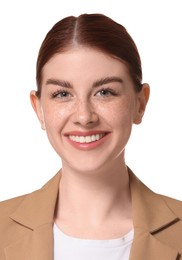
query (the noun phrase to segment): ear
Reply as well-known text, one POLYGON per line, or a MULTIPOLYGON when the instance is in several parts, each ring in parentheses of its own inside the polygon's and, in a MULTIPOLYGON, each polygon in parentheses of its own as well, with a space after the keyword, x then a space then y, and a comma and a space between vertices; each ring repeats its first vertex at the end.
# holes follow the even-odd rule
POLYGON ((142 121, 143 116, 146 108, 146 106, 148 102, 150 94, 150 88, 148 84, 146 83, 142 85, 142 89, 141 90, 137 95, 138 95, 137 98, 137 104, 136 113, 134 119, 134 123, 136 124, 140 124, 142 121))
POLYGON ((41 125, 41 127, 44 131, 45 130, 45 126, 44 117, 41 105, 40 99, 38 96, 37 98, 36 91, 31 91, 30 94, 30 98, 31 104, 38 118, 41 125))

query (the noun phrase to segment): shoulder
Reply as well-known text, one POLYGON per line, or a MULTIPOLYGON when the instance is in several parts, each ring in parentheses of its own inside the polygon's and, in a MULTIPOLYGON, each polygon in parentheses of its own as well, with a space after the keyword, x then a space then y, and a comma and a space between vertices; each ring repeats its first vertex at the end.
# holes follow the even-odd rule
POLYGON ((16 209, 22 202, 27 196, 28 195, 23 195, 18 197, 17 197, 0 202, 0 233, 2 232, 2 228, 3 229, 9 225, 11 221, 10 217, 9 217, 16 209))
POLYGON ((24 199, 27 195, 24 195, 20 196, 13 198, 3 201, 0 202, 0 218, 5 215, 7 215, 11 214, 12 210, 13 212, 16 207, 17 209, 17 207, 24 199))
POLYGON ((156 210, 160 210, 161 212, 161 207, 163 207, 167 209, 169 209, 178 216, 182 218, 182 201, 167 196, 162 194, 157 193, 152 190, 144 183, 129 169, 130 184, 131 190, 131 194, 133 198, 133 202, 135 202, 140 206, 144 205, 146 210, 150 208, 150 212, 156 212, 156 210))
POLYGON ((57 174, 39 189, 33 191, 33 192, 20 196, 0 202, 0 227, 2 224, 2 220, 3 220, 8 217, 15 211, 24 203, 27 203, 27 207, 31 205, 29 204, 30 202, 32 206, 38 203, 48 203, 44 200, 48 198, 50 199, 51 196, 55 197, 54 200, 58 197, 57 196, 59 186, 60 176, 60 172, 57 173, 57 174))
POLYGON ((161 198, 170 209, 178 216, 182 219, 182 201, 181 201, 177 199, 173 198, 163 195, 157 195, 161 197, 161 198))
POLYGON ((14 198, 10 199, 0 202, 0 259, 1 259, 3 252, 2 250, 12 242, 14 238, 17 234, 21 233, 21 230, 17 229, 16 226, 10 216, 19 206, 22 202, 27 196, 28 195, 24 195, 14 198))

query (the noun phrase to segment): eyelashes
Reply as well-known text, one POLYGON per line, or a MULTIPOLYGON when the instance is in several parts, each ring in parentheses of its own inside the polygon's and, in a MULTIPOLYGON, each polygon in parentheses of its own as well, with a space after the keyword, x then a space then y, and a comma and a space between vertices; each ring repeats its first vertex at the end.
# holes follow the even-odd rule
POLYGON ((118 94, 118 92, 110 88, 102 88, 101 90, 97 91, 96 96, 108 97, 111 96, 117 96, 118 94))
POLYGON ((62 90, 58 90, 52 93, 51 94, 51 98, 66 98, 72 95, 67 91, 62 90))
MULTIPOLYGON (((117 96, 119 95, 118 91, 114 90, 116 89, 108 88, 102 88, 95 92, 94 95, 94 96, 99 97, 105 98, 108 97, 117 96)), ((69 99, 73 97, 75 95, 70 92, 66 90, 61 90, 59 89, 55 91, 56 92, 51 93, 51 97, 52 99, 57 98, 65 100, 63 99, 69 99)))

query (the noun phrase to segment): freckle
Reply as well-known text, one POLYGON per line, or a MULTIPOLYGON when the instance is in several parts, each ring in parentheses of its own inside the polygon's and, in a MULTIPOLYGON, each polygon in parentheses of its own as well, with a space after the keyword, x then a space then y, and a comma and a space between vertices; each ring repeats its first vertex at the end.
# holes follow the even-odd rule
POLYGON ((66 106, 65 107, 60 109, 59 111, 59 115, 64 117, 65 115, 71 113, 71 109, 66 106))

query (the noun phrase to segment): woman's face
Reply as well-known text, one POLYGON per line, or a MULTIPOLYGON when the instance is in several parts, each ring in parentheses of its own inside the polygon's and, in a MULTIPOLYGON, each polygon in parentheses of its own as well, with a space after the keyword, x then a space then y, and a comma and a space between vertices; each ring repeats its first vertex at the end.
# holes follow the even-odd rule
POLYGON ((103 53, 93 49, 80 47, 72 49, 64 53, 57 54, 50 59, 43 68, 42 79, 42 90, 40 99, 36 97, 35 92, 31 91, 31 101, 43 128, 46 130, 49 140, 55 150, 62 159, 63 168, 66 167, 81 171, 95 171, 115 161, 117 162, 124 160, 124 149, 129 139, 133 123, 140 124, 148 98, 148 86, 144 85, 143 90, 139 93, 135 92, 133 83, 126 66, 121 62, 103 53))

